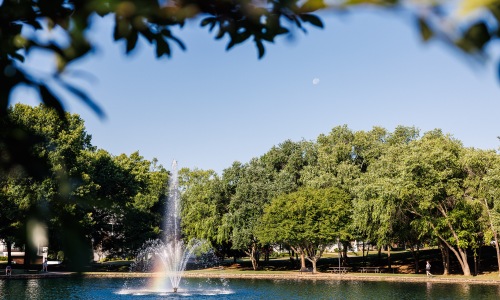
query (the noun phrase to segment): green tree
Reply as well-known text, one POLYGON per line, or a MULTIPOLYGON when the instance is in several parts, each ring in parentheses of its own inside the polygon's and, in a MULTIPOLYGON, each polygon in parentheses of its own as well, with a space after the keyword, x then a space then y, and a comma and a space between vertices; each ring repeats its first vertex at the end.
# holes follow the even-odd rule
POLYGON ((227 206, 229 202, 229 198, 224 197, 222 181, 213 170, 197 170, 181 169, 179 172, 179 185, 184 191, 182 195, 182 213, 181 215, 183 236, 188 240, 195 239, 207 241, 219 257, 223 258, 227 251, 227 240, 223 239, 224 235, 221 233, 223 217, 227 210, 227 206))
MULTIPOLYGON (((69 260, 78 269, 88 262, 87 258, 91 248, 82 235, 84 208, 81 204, 79 190, 82 185, 81 167, 77 159, 83 151, 93 149, 90 143, 90 137, 85 131, 83 120, 76 115, 66 114, 63 120, 55 110, 47 108, 41 105, 37 107, 31 107, 26 105, 16 104, 9 112, 9 117, 11 121, 43 138, 33 150, 40 159, 48 162, 50 172, 46 176, 36 181, 28 179, 22 182, 30 182, 32 192, 29 196, 32 204, 23 223, 25 225, 29 224, 31 219, 46 225, 49 230, 49 237, 54 245, 63 247, 69 260), (86 255, 82 255, 82 249, 89 249, 86 255)), ((33 250, 29 241, 26 245, 26 263, 30 264, 30 256, 33 250)), ((27 230, 25 226, 22 230, 27 230)))
POLYGON ((464 197, 463 184, 465 174, 460 165, 460 159, 463 154, 463 147, 459 141, 443 134, 438 129, 427 133, 419 140, 411 143, 402 162, 400 197, 410 212, 426 221, 432 229, 433 234, 455 255, 465 276, 471 275, 470 269, 467 259, 467 250, 475 247, 479 244, 483 230, 483 223, 477 221, 482 219, 482 209, 480 205, 464 197))
POLYGON ((464 185, 463 189, 466 198, 473 200, 482 206, 485 214, 484 218, 487 224, 488 230, 485 235, 488 244, 492 238, 495 245, 497 261, 497 266, 499 269, 499 277, 500 275, 500 248, 498 244, 499 240, 500 218, 500 158, 495 151, 487 151, 470 148, 465 150, 465 154, 462 157, 462 166, 467 175, 464 181, 464 185))
POLYGON ((109 243, 110 248, 114 253, 114 255, 121 255, 130 256, 142 246, 148 240, 160 237, 163 212, 168 191, 167 192, 168 172, 160 165, 158 165, 156 159, 149 161, 145 159, 137 151, 127 156, 123 154, 113 157, 113 161, 119 171, 116 175, 112 175, 114 179, 112 183, 115 187, 117 194, 113 195, 112 202, 107 221, 111 224, 113 231, 113 235, 109 243))
MULTIPOLYGON (((418 130, 411 127, 398 126, 392 134, 383 129, 375 127, 371 132, 356 132, 357 139, 353 143, 353 155, 360 171, 351 190, 354 198, 354 213, 355 217, 353 223, 356 232, 362 237, 377 245, 380 248, 389 244, 388 264, 391 265, 390 254, 390 245, 396 241, 403 242, 416 239, 412 218, 405 213, 398 194, 399 178, 400 154, 407 146, 409 142, 415 140, 418 136, 418 130), (406 238, 400 238, 403 233, 406 238)), ((418 271, 418 253, 413 252, 416 259, 415 263, 418 271)))
POLYGON ((11 253, 12 247, 15 244, 19 246, 26 244, 26 236, 23 224, 33 205, 31 198, 33 191, 33 183, 31 179, 27 179, 20 176, 15 176, 12 174, 7 177, 0 177, 0 202, 2 206, 0 213, 0 238, 5 241, 7 248, 8 264, 12 264, 12 257, 11 253))
POLYGON ((309 260, 313 267, 313 272, 317 272, 316 265, 327 246, 333 244, 336 239, 342 238, 346 233, 350 223, 352 203, 348 194, 337 188, 322 189, 304 188, 295 192, 279 196, 273 199, 265 209, 257 231, 257 236, 262 242, 274 244, 287 244, 301 257, 301 268, 305 268, 305 259, 309 260))
POLYGON ((255 230, 257 227, 265 205, 270 201, 269 194, 269 190, 272 185, 272 176, 259 159, 252 159, 249 163, 242 168, 241 173, 235 193, 230 202, 228 207, 227 218, 225 218, 225 227, 231 230, 229 234, 233 249, 242 250, 250 257, 254 270, 258 269, 260 258, 260 248, 261 244, 255 234, 255 230))

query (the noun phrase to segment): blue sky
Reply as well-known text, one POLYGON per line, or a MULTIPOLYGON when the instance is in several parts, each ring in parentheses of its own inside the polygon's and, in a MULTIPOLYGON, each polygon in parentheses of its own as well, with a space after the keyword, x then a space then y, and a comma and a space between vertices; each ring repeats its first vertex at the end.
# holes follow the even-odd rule
MULTIPOLYGON (((168 169, 173 159, 179 160, 179 167, 213 169, 219 173, 235 161, 246 162, 265 153, 273 146, 287 140, 315 140, 320 133, 328 133, 334 126, 346 124, 353 130, 369 130, 374 126, 382 126, 391 131, 398 125, 416 126, 423 132, 439 127, 459 139, 467 146, 496 150, 500 144, 496 137, 500 135, 500 90, 494 61, 483 66, 471 63, 458 53, 438 42, 422 43, 412 20, 393 13, 358 10, 348 14, 324 13, 325 30, 308 27, 308 35, 297 31, 293 39, 282 37, 273 45, 268 45, 265 57, 259 61, 254 45, 248 42, 225 52, 226 41, 215 41, 206 28, 200 28, 197 23, 188 25, 177 33, 187 46, 185 53, 175 46, 172 59, 156 59, 152 48, 143 41, 132 55, 126 57, 123 44, 112 42, 112 29, 109 20, 98 21, 89 35, 98 43, 94 54, 75 64, 70 69, 90 73, 92 78, 75 81, 88 92, 107 113, 107 119, 101 120, 87 107, 72 98, 65 102, 67 109, 82 116, 95 145, 116 155, 138 151, 147 159, 155 157, 168 169), (319 83, 313 84, 313 79, 319 79, 319 83)), ((31 68, 50 69, 50 59, 36 53, 27 62, 31 68)), ((33 93, 19 88, 15 95, 16 102, 38 104, 33 93)))

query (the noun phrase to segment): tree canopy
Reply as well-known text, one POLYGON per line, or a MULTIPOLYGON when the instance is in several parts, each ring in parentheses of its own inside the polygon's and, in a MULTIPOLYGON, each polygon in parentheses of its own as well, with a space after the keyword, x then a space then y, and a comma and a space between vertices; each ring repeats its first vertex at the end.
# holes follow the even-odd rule
POLYGON ((0 238, 10 244, 14 243, 19 246, 25 245, 27 256, 26 263, 30 262, 29 254, 35 250, 29 241, 30 231, 27 227, 35 222, 45 227, 48 233, 49 255, 55 257, 58 251, 64 251, 66 262, 76 270, 83 268, 91 260, 92 250, 105 253, 109 256, 130 256, 148 239, 157 237, 161 231, 162 210, 168 177, 168 173, 156 160, 147 161, 137 152, 127 155, 113 156, 104 150, 93 147, 91 143, 91 136, 86 132, 83 120, 76 115, 67 114, 64 119, 59 118, 56 111, 43 105, 33 107, 17 104, 8 113, 9 119, 14 123, 36 134, 40 140, 31 154, 47 164, 47 171, 34 178, 22 168, 16 168, 6 174, 0 174, 0 200, 3 208, 0 214, 0 238))
MULTIPOLYGON (((251 259, 254 269, 259 269, 261 253, 268 255, 273 248, 289 248, 301 255, 303 268, 307 258, 316 272, 316 264, 327 247, 338 241, 347 249, 354 239, 382 248, 400 244, 411 248, 415 259, 415 271, 418 272, 419 245, 440 246, 445 272, 449 272, 450 258, 455 259, 465 275, 472 275, 469 259, 477 256, 479 248, 495 240, 497 256, 500 252, 498 245, 500 223, 499 186, 500 157, 497 152, 464 147, 461 142, 438 129, 421 134, 417 128, 399 126, 392 132, 376 126, 371 131, 354 131, 345 126, 337 126, 327 134, 321 134, 316 141, 285 141, 246 163, 235 162, 220 175, 212 170, 181 169, 179 181, 182 192, 182 213, 183 237, 189 240, 193 238, 206 240, 220 257, 246 253, 251 259)), ((48 232, 51 256, 64 250, 65 261, 78 270, 88 263, 92 251, 103 256, 132 256, 146 241, 160 236, 169 173, 154 159, 148 162, 138 153, 114 155, 92 146, 90 134, 86 132, 83 120, 76 115, 66 114, 62 120, 56 111, 43 105, 36 107, 18 104, 8 110, 9 121, 31 132, 40 139, 31 154, 46 165, 46 172, 34 176, 22 168, 14 168, 8 173, 0 173, 0 237, 9 245, 26 245, 27 264, 35 250, 30 240, 29 227, 33 224, 43 224, 48 232)))

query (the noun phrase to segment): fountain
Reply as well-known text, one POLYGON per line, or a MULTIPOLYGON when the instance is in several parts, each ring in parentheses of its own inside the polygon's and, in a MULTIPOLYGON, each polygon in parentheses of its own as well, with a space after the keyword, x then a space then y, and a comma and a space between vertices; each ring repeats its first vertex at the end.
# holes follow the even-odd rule
POLYGON ((174 160, 172 164, 172 173, 169 182, 169 192, 166 205, 165 213, 164 236, 164 240, 153 240, 147 242, 137 256, 134 269, 150 270, 151 269, 159 270, 164 273, 165 277, 174 293, 178 292, 180 283, 188 261, 194 252, 202 243, 199 241, 192 241, 186 246, 181 238, 180 217, 180 200, 178 176, 177 171, 177 162, 174 160), (156 262, 161 261, 161 264, 156 262))
POLYGON ((178 184, 177 162, 174 160, 172 164, 172 173, 169 182, 169 194, 167 200, 165 219, 165 245, 159 249, 155 249, 155 253, 161 260, 166 275, 170 282, 172 288, 175 293, 178 290, 183 273, 186 267, 186 265, 194 250, 200 246, 200 242, 196 242, 195 243, 186 247, 181 239, 180 218, 180 198, 178 184))

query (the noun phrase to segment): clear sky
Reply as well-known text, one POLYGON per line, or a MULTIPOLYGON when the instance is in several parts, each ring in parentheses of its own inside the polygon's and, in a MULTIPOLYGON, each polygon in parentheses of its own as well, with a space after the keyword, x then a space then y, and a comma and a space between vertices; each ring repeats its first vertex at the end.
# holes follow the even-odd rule
MULTIPOLYGON (((138 151, 147 159, 155 157, 168 169, 173 159, 179 160, 179 167, 213 169, 219 173, 235 161, 247 162, 286 140, 315 140, 320 133, 327 134, 334 126, 346 124, 353 130, 369 130, 374 126, 382 126, 391 131, 398 125, 417 126, 422 132, 439 128, 459 139, 467 146, 496 150, 500 144, 497 138, 500 134, 500 89, 494 60, 484 66, 474 64, 441 43, 422 43, 413 20, 395 14, 359 10, 348 14, 323 14, 324 30, 309 27, 306 35, 297 30, 293 38, 280 37, 274 45, 268 45, 265 57, 259 61, 254 44, 249 42, 225 52, 226 42, 213 40, 214 34, 196 24, 189 24, 177 33, 187 46, 185 53, 174 45, 173 58, 157 60, 151 47, 143 41, 132 55, 126 57, 123 44, 112 42, 111 20, 98 21, 90 34, 97 43, 97 51, 70 68, 91 74, 92 79, 84 78, 76 81, 107 112, 107 119, 101 120, 88 108, 71 99, 65 103, 67 109, 82 116, 94 145, 116 155, 138 151)), ((47 69, 47 59, 41 55, 33 55, 27 63, 34 68, 47 69)), ((20 89, 15 94, 16 101, 35 104, 33 93, 20 89)))

